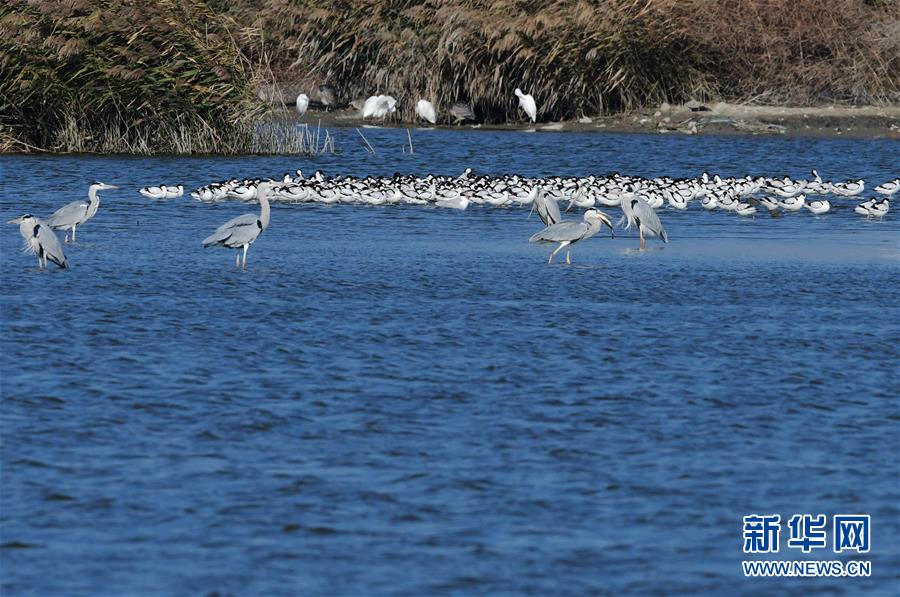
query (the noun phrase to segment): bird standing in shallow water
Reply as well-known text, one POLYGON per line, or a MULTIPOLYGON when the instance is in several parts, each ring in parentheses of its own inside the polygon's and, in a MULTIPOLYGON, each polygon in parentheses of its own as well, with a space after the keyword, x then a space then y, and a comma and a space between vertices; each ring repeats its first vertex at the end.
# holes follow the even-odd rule
MULTIPOLYGON (((562 249, 582 240, 592 237, 600 230, 601 225, 608 226, 612 233, 613 227, 612 222, 606 214, 597 210, 590 209, 585 212, 582 222, 566 220, 551 225, 531 236, 528 242, 560 243, 558 247, 551 253, 548 259, 548 265, 552 263, 553 257, 562 249)), ((567 248, 566 263, 571 265, 570 250, 567 248)))
POLYGON ((256 194, 261 206, 260 214, 246 214, 235 218, 222 225, 211 235, 202 241, 204 248, 211 246, 223 246, 229 248, 238 249, 235 267, 246 269, 246 259, 248 248, 268 226, 270 219, 270 206, 267 196, 269 191, 273 188, 275 183, 271 181, 264 181, 257 185, 256 194), (241 249, 243 253, 243 261, 241 261, 241 249))
POLYGON ((525 111, 533 123, 536 121, 536 116, 537 110, 534 98, 529 94, 524 94, 518 87, 514 91, 516 96, 519 98, 519 107, 525 111))
POLYGON ((657 236, 665 243, 667 243, 667 234, 661 223, 657 214, 643 198, 632 193, 627 196, 622 198, 621 206, 627 223, 625 229, 627 230, 633 224, 637 225, 639 232, 641 250, 645 249, 645 241, 644 237, 645 233, 657 236))
POLYGON ((25 241, 25 250, 38 256, 40 269, 46 268, 48 259, 63 269, 68 268, 68 263, 61 244, 52 229, 38 218, 29 213, 18 218, 10 220, 7 223, 19 225, 20 233, 25 241))
POLYGON ((81 200, 72 202, 59 209, 47 220, 46 225, 54 229, 66 229, 65 242, 68 242, 68 230, 72 230, 72 240, 74 244, 76 226, 83 224, 94 216, 98 210, 100 201, 97 192, 101 190, 117 189, 117 186, 96 182, 89 186, 88 201, 81 200))

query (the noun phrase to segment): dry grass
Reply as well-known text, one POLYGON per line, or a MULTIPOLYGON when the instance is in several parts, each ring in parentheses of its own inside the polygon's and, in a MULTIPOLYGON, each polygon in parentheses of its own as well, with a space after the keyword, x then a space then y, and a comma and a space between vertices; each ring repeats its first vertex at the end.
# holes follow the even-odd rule
MULTIPOLYGON (((234 134, 232 130, 264 114, 261 104, 253 94, 253 71, 220 18, 201 0, 161 0, 153 3, 134 0, 5 0, 0 7, 0 125, 3 137, 0 146, 32 146, 55 151, 105 151, 110 147, 135 147, 135 152, 168 151, 185 145, 176 125, 221 141, 234 134)), ((199 145, 214 147, 213 141, 199 145)))
POLYGON ((260 152, 298 146, 296 136, 276 121, 255 92, 276 80, 290 90, 313 92, 320 83, 331 83, 345 101, 385 92, 397 97, 401 120, 414 120, 413 107, 419 98, 431 99, 444 115, 455 101, 469 102, 481 118, 490 122, 523 119, 512 91, 519 86, 538 99, 540 119, 562 119, 696 98, 808 105, 834 101, 858 104, 900 102, 900 5, 897 0, 563 0, 338 0, 329 3, 295 0, 4 0, 0 5, 0 151, 40 148, 59 151, 208 152, 260 152))
POLYGON ((896 0, 827 0, 607 0, 601 3, 576 0, 525 0, 428 2, 375 0, 323 4, 282 0, 229 3, 239 41, 249 55, 271 54, 278 78, 308 92, 325 80, 337 87, 344 100, 385 92, 398 98, 403 119, 412 120, 412 107, 421 96, 433 100, 444 113, 457 100, 470 101, 482 118, 495 121, 521 118, 512 90, 518 85, 538 98, 542 118, 568 118, 692 98, 746 101, 756 97, 804 105, 836 100, 849 103, 896 102, 900 97, 900 65, 897 58, 900 33, 896 0))

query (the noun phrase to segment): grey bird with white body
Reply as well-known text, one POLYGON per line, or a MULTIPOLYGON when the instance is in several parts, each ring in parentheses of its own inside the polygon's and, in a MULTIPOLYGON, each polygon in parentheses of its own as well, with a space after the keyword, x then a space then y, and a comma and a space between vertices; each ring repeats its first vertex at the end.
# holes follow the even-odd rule
POLYGON ((632 224, 637 225, 640 239, 640 249, 643 250, 645 246, 644 234, 651 234, 658 237, 665 243, 667 243, 667 234, 661 223, 657 214, 644 198, 639 196, 634 193, 630 193, 623 197, 621 202, 621 206, 624 213, 623 217, 627 222, 625 227, 626 231, 632 224))
POLYGON ((261 210, 259 215, 253 214, 246 214, 235 218, 222 225, 211 235, 203 241, 203 247, 220 246, 239 250, 236 256, 236 267, 242 267, 246 270, 246 259, 248 248, 268 226, 270 219, 270 205, 268 199, 268 193, 276 184, 272 181, 264 181, 257 184, 256 195, 260 203, 261 210), (243 253, 243 260, 241 260, 241 249, 243 253))
POLYGON ((40 269, 46 268, 48 260, 53 262, 63 269, 68 268, 68 263, 61 244, 52 228, 38 218, 28 213, 18 218, 10 220, 7 223, 19 225, 20 233, 25 241, 25 250, 38 256, 40 269))
POLYGON ((53 229, 66 229, 65 242, 68 242, 68 230, 72 230, 72 242, 75 243, 75 236, 76 226, 83 224, 95 215, 99 207, 100 200, 97 194, 99 190, 117 189, 117 186, 98 182, 89 185, 88 201, 81 200, 72 202, 59 209, 45 223, 53 229))
MULTIPOLYGON (((607 215, 597 210, 590 209, 585 212, 582 221, 565 220, 551 225, 530 237, 529 242, 560 243, 558 247, 551 253, 548 259, 548 265, 552 263, 552 259, 560 250, 580 241, 594 236, 600 229, 602 225, 607 225, 613 232, 613 224, 607 215)), ((571 264, 570 249, 567 249, 566 263, 571 264)))

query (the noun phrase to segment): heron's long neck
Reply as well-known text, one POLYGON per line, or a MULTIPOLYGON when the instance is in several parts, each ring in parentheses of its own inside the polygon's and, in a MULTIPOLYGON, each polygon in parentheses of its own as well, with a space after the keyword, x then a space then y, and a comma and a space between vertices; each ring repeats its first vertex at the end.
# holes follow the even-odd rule
POLYGON ((260 221, 262 225, 262 229, 266 229, 270 220, 270 205, 267 197, 268 189, 262 189, 259 195, 259 200, 261 208, 260 217, 260 221))
POLYGON ((98 205, 99 203, 98 189, 93 186, 89 187, 89 200, 91 205, 98 205))

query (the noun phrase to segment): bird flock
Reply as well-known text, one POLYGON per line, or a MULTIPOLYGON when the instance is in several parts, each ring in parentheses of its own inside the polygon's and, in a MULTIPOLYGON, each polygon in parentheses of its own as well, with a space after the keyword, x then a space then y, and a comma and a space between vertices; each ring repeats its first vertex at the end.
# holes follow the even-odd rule
MULTIPOLYGON (((350 104, 357 108, 364 119, 375 118, 384 120, 388 115, 396 112, 398 103, 394 96, 380 94, 368 97, 364 100, 356 100, 350 104)), ((432 124, 437 124, 438 111, 432 102, 424 98, 418 100, 414 109, 415 116, 432 124)), ((524 93, 521 89, 517 88, 513 91, 518 100, 518 105, 525 113, 532 123, 536 122, 537 116, 537 105, 532 95, 524 93)), ((456 123, 477 119, 470 105, 464 102, 456 102, 450 107, 449 112, 456 123)), ((327 109, 338 105, 337 94, 331 86, 321 84, 318 89, 322 105, 327 109)), ((310 99, 308 95, 300 92, 295 101, 295 107, 300 116, 306 113, 310 106, 310 99)))
MULTIPOLYGON (((201 242, 204 247, 220 246, 237 250, 236 266, 246 268, 247 250, 270 224, 270 202, 384 205, 428 205, 443 209, 466 210, 471 204, 498 207, 529 207, 538 214, 545 227, 531 236, 530 242, 559 244, 547 260, 549 264, 560 250, 567 249, 566 262, 571 263, 571 245, 596 235, 604 225, 614 232, 613 220, 598 208, 621 208, 622 216, 617 224, 637 228, 641 249, 645 248, 645 237, 654 236, 667 243, 669 238, 657 212, 663 209, 687 210, 692 202, 707 211, 720 210, 748 218, 763 212, 775 217, 805 209, 816 217, 832 211, 832 201, 857 198, 865 189, 865 180, 823 181, 814 169, 810 179, 753 176, 722 177, 704 172, 699 178, 646 178, 615 173, 605 176, 535 178, 516 175, 489 176, 473 174, 469 167, 459 176, 434 175, 418 176, 396 174, 389 177, 327 176, 319 171, 306 177, 300 169, 279 179, 233 179, 207 184, 190 192, 190 197, 206 203, 234 199, 260 202, 260 213, 247 214, 228 221, 201 242), (565 205, 565 213, 574 208, 586 210, 581 220, 563 218, 559 205, 565 205)), ((119 188, 101 182, 90 185, 87 201, 74 201, 62 207, 45 221, 30 214, 8 221, 18 225, 27 251, 37 255, 40 268, 46 268, 48 259, 64 269, 69 263, 54 230, 65 230, 67 244, 70 230, 73 244, 77 227, 82 226, 96 214, 100 203, 98 191, 119 188)), ((900 190, 900 177, 873 187, 877 196, 858 202, 852 211, 867 218, 883 218, 890 210, 890 198, 900 190)), ((155 201, 182 197, 184 184, 141 187, 138 193, 155 201)))

